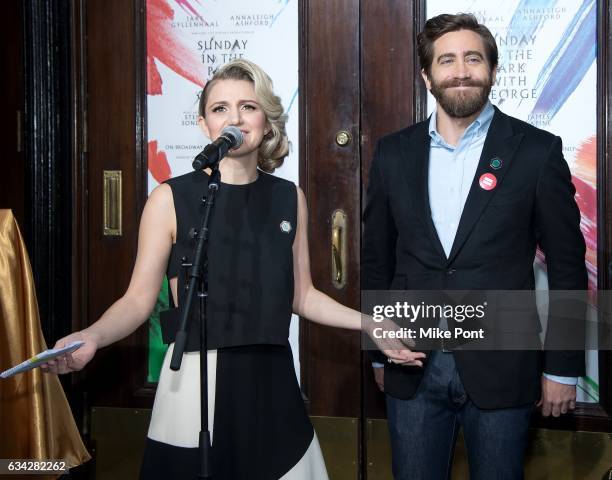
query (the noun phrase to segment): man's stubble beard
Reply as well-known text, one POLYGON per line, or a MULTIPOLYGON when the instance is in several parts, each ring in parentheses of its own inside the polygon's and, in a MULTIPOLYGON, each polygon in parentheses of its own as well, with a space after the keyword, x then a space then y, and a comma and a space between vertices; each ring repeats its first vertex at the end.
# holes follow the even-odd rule
POLYGON ((483 81, 477 80, 454 80, 437 83, 430 76, 431 88, 431 93, 437 101, 442 109, 450 116, 456 118, 464 118, 469 117, 482 110, 488 99, 492 86, 492 78, 490 75, 487 80, 483 81), (480 87, 474 92, 469 91, 455 92, 455 94, 448 94, 447 89, 459 86, 480 87))

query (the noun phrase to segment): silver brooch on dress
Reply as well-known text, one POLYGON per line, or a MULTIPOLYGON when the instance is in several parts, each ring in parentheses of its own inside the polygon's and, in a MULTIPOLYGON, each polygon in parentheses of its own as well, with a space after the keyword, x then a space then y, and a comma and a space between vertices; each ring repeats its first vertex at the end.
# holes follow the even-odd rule
POLYGON ((285 220, 280 223, 280 228, 282 232, 286 233, 290 233, 292 229, 292 226, 290 222, 285 220))

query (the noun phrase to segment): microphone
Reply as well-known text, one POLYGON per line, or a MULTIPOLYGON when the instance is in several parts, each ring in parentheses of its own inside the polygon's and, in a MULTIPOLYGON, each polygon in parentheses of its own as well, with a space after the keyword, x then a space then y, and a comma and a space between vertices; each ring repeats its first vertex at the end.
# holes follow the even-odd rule
POLYGON ((221 135, 215 140, 206 146, 195 158, 192 164, 193 170, 201 170, 208 167, 214 168, 218 163, 227 153, 231 149, 240 147, 243 141, 243 135, 239 128, 232 126, 228 126, 222 130, 221 135))

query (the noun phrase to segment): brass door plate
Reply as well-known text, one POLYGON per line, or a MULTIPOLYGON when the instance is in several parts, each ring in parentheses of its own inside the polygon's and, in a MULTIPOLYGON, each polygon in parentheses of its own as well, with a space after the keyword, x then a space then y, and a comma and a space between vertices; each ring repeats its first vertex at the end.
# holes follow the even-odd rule
POLYGON ((359 422, 357 418, 343 417, 310 416, 320 444, 323 455, 330 480, 355 480, 359 478, 359 422))
POLYGON ((103 236, 122 236, 122 171, 118 170, 103 170, 103 236))

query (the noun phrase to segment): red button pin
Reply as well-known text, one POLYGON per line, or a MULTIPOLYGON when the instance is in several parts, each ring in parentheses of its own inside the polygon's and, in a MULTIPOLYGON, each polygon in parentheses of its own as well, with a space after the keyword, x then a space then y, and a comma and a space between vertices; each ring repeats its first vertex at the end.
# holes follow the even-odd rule
POLYGON ((497 179, 496 176, 490 173, 484 173, 479 179, 479 184, 481 188, 488 191, 492 190, 496 187, 497 183, 497 179))

